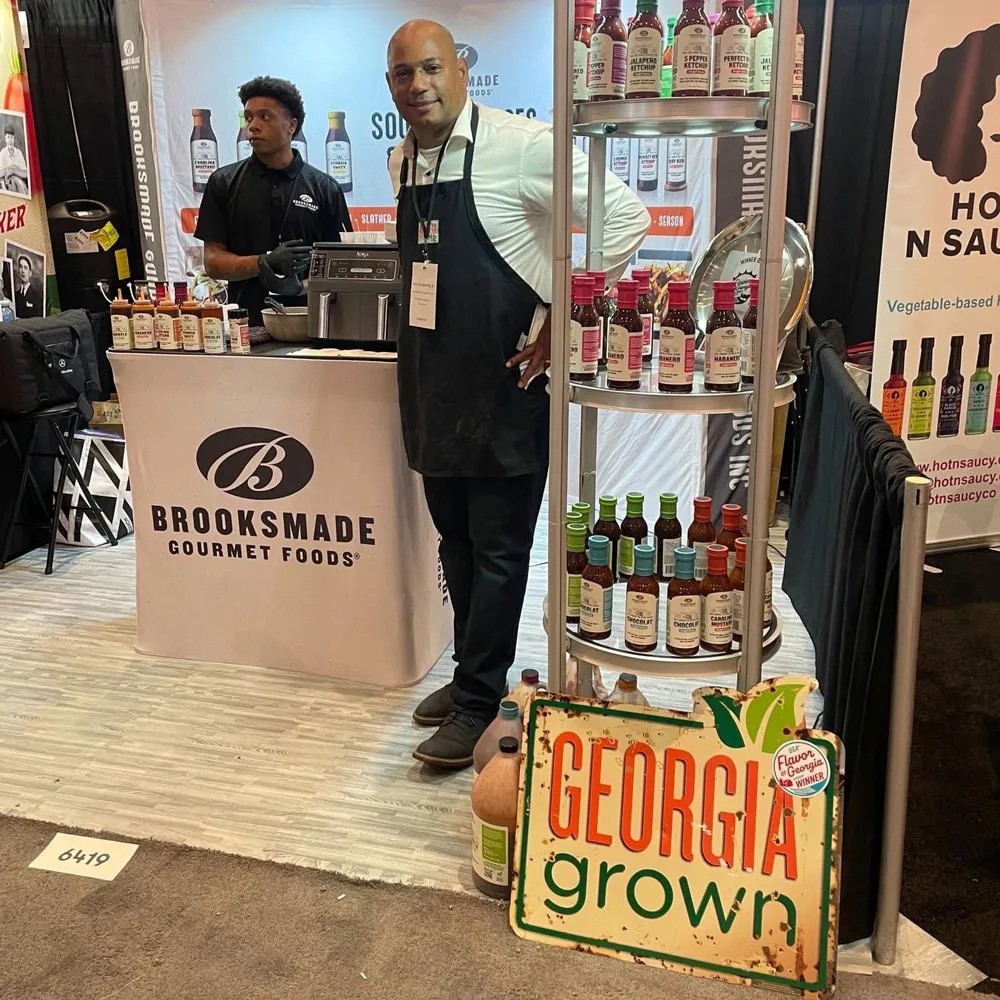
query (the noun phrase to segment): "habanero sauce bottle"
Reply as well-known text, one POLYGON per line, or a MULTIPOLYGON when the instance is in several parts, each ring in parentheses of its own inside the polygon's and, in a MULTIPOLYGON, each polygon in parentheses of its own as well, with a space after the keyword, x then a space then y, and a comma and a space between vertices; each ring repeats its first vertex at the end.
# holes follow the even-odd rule
POLYGON ((621 535, 618 548, 617 580, 627 579, 634 573, 634 554, 636 546, 646 544, 649 529, 643 515, 644 494, 636 492, 629 492, 626 497, 626 517, 621 524, 621 535))
POLYGON ((713 35, 713 95, 742 97, 747 95, 750 72, 750 29, 743 5, 743 0, 723 0, 722 13, 715 25, 713 35))
POLYGON ((893 341, 891 369, 890 376, 883 385, 881 411, 883 418, 896 436, 901 437, 904 414, 907 384, 904 374, 905 359, 907 344, 905 340, 893 341))
POLYGON ((590 60, 590 50, 594 26, 594 18, 595 4, 594 0, 576 0, 575 9, 574 55, 573 72, 573 103, 585 103, 589 100, 588 79, 590 60))
POLYGON ((740 537, 742 508, 739 504, 724 504, 721 509, 722 513, 722 528, 717 535, 716 542, 726 547, 729 553, 728 560, 727 572, 731 572, 735 566, 736 554, 736 539, 740 537))
POLYGON ((736 282, 732 281, 715 281, 714 286, 714 310, 706 323, 704 384, 707 391, 731 392, 739 390, 740 385, 742 326, 735 309, 736 282))
POLYGON ((708 573, 701 582, 701 647, 709 653, 727 653, 731 651, 733 632, 733 590, 729 577, 727 564, 728 550, 722 545, 714 544, 708 546, 708 573))
POLYGON ((657 548, 657 575, 660 580, 667 581, 673 577, 675 565, 675 550, 682 545, 682 526, 677 517, 678 496, 674 493, 665 493, 660 495, 660 516, 654 526, 653 533, 657 548))
POLYGON ((643 323, 642 364, 644 368, 650 368, 652 363, 654 319, 655 306, 651 291, 651 273, 649 269, 643 268, 632 268, 631 276, 638 284, 637 310, 643 323))
POLYGON ((660 94, 660 73, 664 44, 664 25, 658 14, 658 0, 638 0, 636 17, 630 23, 627 44, 627 69, 625 95, 626 99, 658 98, 660 94))
POLYGON ((957 436, 959 432, 965 380, 961 373, 962 357, 964 342, 964 336, 951 337, 949 364, 947 373, 942 382, 937 433, 937 437, 948 437, 957 436))
POLYGON ((661 319, 660 328, 658 370, 658 389, 662 392, 692 392, 694 380, 696 327, 690 312, 690 281, 670 281, 667 285, 668 307, 661 319))
POLYGON ((675 575, 667 587, 666 638, 666 649, 675 656, 689 657, 697 655, 700 645, 701 623, 701 585, 694 577, 695 553, 693 549, 681 546, 675 552, 675 575))
POLYGON ((741 537, 736 540, 736 562, 729 575, 733 591, 733 639, 738 644, 742 643, 743 629, 743 610, 745 583, 745 570, 748 539, 741 537))
POLYGON ((627 64, 627 29, 621 19, 621 0, 603 0, 600 13, 591 39, 590 52, 590 66, 588 74, 588 93, 591 101, 602 101, 622 99, 625 95, 627 64))
POLYGON ((639 652, 650 652, 656 649, 658 641, 659 603, 660 586, 654 574, 655 549, 651 546, 643 544, 635 547, 635 572, 629 580, 626 589, 625 627, 624 640, 627 648, 639 652))
POLYGON ((694 573, 695 579, 700 582, 705 576, 708 570, 707 551, 708 545, 716 543, 716 533, 712 520, 712 499, 708 497, 694 497, 694 519, 687 532, 687 546, 695 552, 694 573))
POLYGON ((588 564, 582 574, 579 634, 583 638, 593 640, 607 639, 611 634, 613 614, 613 589, 614 579, 609 563, 611 544, 607 536, 595 535, 589 539, 587 556, 588 564))
POLYGON ((705 11, 704 0, 683 0, 683 9, 675 25, 672 61, 672 97, 707 97, 711 91, 712 75, 712 33, 710 23, 705 11))
POLYGON ((592 280, 594 293, 593 304, 601 323, 601 342, 598 366, 601 370, 607 368, 607 340, 610 324, 610 320, 615 310, 607 294, 606 277, 606 271, 591 271, 587 274, 592 280))
POLYGON ((619 541, 621 536, 621 528, 616 518, 617 504, 617 498, 609 495, 599 497, 599 520, 594 524, 593 535, 600 535, 609 539, 611 547, 611 555, 610 564, 616 580, 617 578, 615 571, 617 566, 619 541))
POLYGON ((584 383, 596 381, 601 345, 601 318, 594 309, 594 285, 589 275, 572 275, 572 297, 573 303, 571 315, 569 368, 571 381, 584 383))
MULTIPOLYGON (((990 393, 992 376, 989 370, 992 334, 980 334, 976 369, 969 381, 969 401, 967 409, 965 435, 985 433, 987 425, 990 402, 990 393)), ((994 430, 999 430, 994 419, 994 430)))
POLYGON ((752 385, 754 381, 754 372, 757 365, 758 345, 758 321, 759 279, 751 278, 749 282, 750 305, 742 321, 743 334, 741 344, 741 372, 742 382, 747 385, 752 385))
POLYGON ((607 388, 625 390, 638 389, 641 383, 643 322, 637 310, 638 282, 627 278, 618 282, 618 304, 609 326, 607 353, 608 363, 607 388))
POLYGON ((567 608, 566 621, 573 624, 578 623, 580 618, 582 575, 588 563, 586 552, 586 546, 588 538, 588 527, 580 523, 569 523, 567 527, 567 608))

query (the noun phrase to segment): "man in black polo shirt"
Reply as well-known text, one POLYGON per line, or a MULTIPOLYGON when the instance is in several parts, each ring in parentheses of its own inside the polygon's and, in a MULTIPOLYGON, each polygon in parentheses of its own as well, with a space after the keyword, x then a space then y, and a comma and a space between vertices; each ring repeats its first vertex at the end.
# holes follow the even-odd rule
POLYGON ((195 237, 205 242, 204 267, 209 276, 230 281, 230 299, 248 310, 251 325, 260 325, 265 296, 273 294, 292 304, 303 304, 301 277, 307 273, 311 243, 339 241, 341 233, 352 229, 345 198, 336 180, 304 162, 290 142, 304 121, 305 112, 300 92, 291 82, 269 77, 258 77, 241 86, 239 92, 253 154, 249 160, 225 166, 212 173, 203 196, 195 237))

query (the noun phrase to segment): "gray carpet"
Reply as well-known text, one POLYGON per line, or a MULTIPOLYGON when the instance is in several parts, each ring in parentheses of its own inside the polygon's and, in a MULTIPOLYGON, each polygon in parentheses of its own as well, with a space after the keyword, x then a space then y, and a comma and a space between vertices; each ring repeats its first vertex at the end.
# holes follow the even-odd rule
MULTIPOLYGON (((19 1000, 298 1000, 373 998, 388 1000, 492 1000, 496 998, 627 998, 631 1000, 747 1000, 747 989, 521 941, 508 928, 505 908, 484 900, 427 889, 351 882, 335 875, 145 841, 124 871, 111 883, 26 868, 59 828, 0 816, 0 997, 19 1000)), ((886 977, 841 976, 837 997, 889 1000, 955 1000, 960 992, 886 977)))

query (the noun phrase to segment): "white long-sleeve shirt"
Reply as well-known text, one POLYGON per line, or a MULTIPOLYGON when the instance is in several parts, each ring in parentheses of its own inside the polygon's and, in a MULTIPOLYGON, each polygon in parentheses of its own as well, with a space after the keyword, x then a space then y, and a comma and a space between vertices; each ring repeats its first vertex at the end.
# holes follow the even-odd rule
MULTIPOLYGON (((472 169, 472 186, 476 209, 484 229, 498 252, 545 303, 551 303, 552 253, 553 133, 550 125, 481 105, 472 169)), ((647 234, 651 220, 647 209, 636 195, 609 171, 606 180, 604 232, 604 266, 613 285, 647 234)), ((438 182, 461 180, 467 146, 472 140, 472 100, 468 98, 445 149, 438 182)), ((589 164, 585 153, 573 147, 573 222, 575 227, 586 231, 589 164)), ((408 184, 413 184, 413 136, 411 132, 391 153, 388 168, 397 197, 404 155, 409 159, 408 184)), ((433 150, 417 150, 416 184, 432 184, 440 148, 433 150)))

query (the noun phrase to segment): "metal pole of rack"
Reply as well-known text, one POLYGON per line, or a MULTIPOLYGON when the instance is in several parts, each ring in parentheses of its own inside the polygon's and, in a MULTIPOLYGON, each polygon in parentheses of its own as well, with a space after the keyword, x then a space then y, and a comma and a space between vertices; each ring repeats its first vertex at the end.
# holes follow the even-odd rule
POLYGON ((572 237, 572 159, 573 147, 570 82, 572 74, 573 24, 569 0, 554 0, 553 217, 550 408, 550 463, 548 517, 548 690, 563 693, 566 688, 566 648, 565 622, 567 598, 565 539, 565 515, 567 492, 568 428, 568 342, 572 237))
POLYGON ((770 492, 778 329, 781 319, 781 295, 792 107, 798 0, 780 0, 768 114, 767 160, 760 265, 760 321, 758 325, 758 362, 755 373, 753 400, 753 425, 749 513, 751 540, 744 611, 746 623, 737 681, 740 690, 746 692, 761 679, 763 656, 763 630, 767 549, 769 537, 770 492))
POLYGON ((813 149, 807 221, 807 232, 811 245, 815 248, 815 239, 821 171, 830 68, 835 0, 826 0, 824 14, 822 43, 818 90, 814 118, 813 149))
POLYGON ((914 476, 906 479, 900 547, 899 586, 887 768, 879 890, 872 953, 875 962, 886 966, 895 964, 903 862, 918 648, 928 509, 930 501, 930 480, 914 476))

